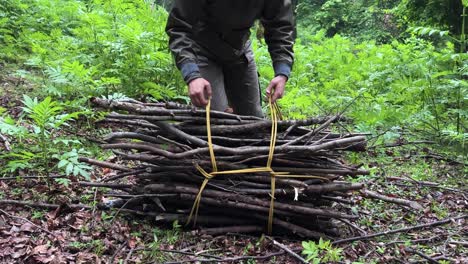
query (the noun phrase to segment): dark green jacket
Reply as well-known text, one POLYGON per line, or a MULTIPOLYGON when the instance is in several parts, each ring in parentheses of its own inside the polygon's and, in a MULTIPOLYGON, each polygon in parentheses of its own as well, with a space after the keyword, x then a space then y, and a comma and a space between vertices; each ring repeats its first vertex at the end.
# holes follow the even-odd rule
POLYGON ((265 38, 273 63, 275 74, 289 76, 293 62, 293 48, 295 33, 294 15, 291 0, 174 0, 174 5, 170 12, 167 24, 166 31, 169 36, 169 43, 177 64, 186 82, 196 78, 201 77, 196 62, 196 50, 197 45, 210 52, 216 60, 225 63, 239 59, 249 47, 250 30, 256 19, 260 19, 265 29, 265 38))

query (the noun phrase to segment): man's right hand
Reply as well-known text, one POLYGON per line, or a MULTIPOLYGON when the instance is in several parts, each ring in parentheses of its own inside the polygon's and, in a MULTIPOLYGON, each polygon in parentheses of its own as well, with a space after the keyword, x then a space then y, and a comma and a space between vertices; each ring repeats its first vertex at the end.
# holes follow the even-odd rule
POLYGON ((205 107, 208 103, 208 101, 212 94, 212 89, 210 84, 206 79, 202 78, 197 78, 189 82, 188 87, 189 91, 189 95, 193 104, 198 107, 205 107))

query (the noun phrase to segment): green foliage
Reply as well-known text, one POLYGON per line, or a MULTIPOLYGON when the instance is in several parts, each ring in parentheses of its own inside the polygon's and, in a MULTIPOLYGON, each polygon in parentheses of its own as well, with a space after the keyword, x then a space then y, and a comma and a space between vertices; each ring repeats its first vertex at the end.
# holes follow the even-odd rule
POLYGON ((80 155, 82 156, 91 154, 82 148, 78 150, 73 148, 72 151, 63 153, 62 155, 55 154, 53 157, 60 161, 57 164, 58 169, 62 169, 66 175, 83 176, 86 180, 90 180, 90 175, 89 171, 92 169, 91 167, 78 161, 80 155))
MULTIPOLYGON (((42 101, 25 95, 24 94, 23 107, 24 118, 17 121, 8 116, 0 117, 0 132, 10 136, 14 139, 11 151, 0 154, 1 174, 5 174, 15 172, 19 170, 35 171, 48 177, 51 170, 57 165, 58 169, 62 169, 69 175, 82 176, 89 179, 89 173, 90 167, 78 162, 78 155, 86 152, 82 149, 78 150, 74 148, 82 144, 76 140, 65 139, 59 135, 60 129, 64 126, 68 126, 68 122, 78 117, 81 112, 63 113, 64 109, 57 101, 53 101, 49 96, 42 101), (72 150, 66 152, 70 147, 72 150), (58 163, 54 162, 58 159, 58 163)), ((59 179, 58 181, 67 185, 67 180, 59 179)))
POLYGON ((395 15, 403 26, 421 26, 433 28, 438 28, 444 30, 449 30, 452 34, 459 35, 461 31, 462 19, 461 15, 462 13, 462 1, 466 0, 402 0, 394 10, 395 15))
POLYGON ((395 23, 393 15, 391 11, 398 1, 383 1, 361 0, 350 1, 340 0, 327 0, 313 1, 300 1, 297 7, 298 18, 300 26, 305 27, 304 32, 316 32, 321 30, 325 30, 326 36, 331 37, 337 34, 361 40, 375 40, 380 43, 390 42, 393 37, 400 35, 400 30, 395 23))
MULTIPOLYGON (((465 80, 468 58, 466 54, 453 53, 453 43, 447 41, 444 48, 440 49, 421 39, 411 38, 404 42, 393 41, 389 44, 379 45, 372 41, 366 41, 359 43, 337 35, 328 39, 323 31, 314 35, 306 35, 297 42, 295 48, 296 59, 292 75, 289 81, 285 96, 280 102, 286 117, 298 119, 310 116, 336 113, 355 100, 347 110, 346 115, 352 117, 356 130, 371 133, 375 136, 382 134, 381 141, 391 141, 400 137, 402 129, 418 130, 429 137, 461 145, 466 141, 466 136, 463 132, 467 126, 466 120, 467 112, 460 95, 467 94, 467 84, 465 80)), ((254 43, 262 85, 265 88, 273 74, 265 46, 254 43)))
POLYGON ((174 221, 172 225, 172 229, 167 229, 167 230, 156 228, 153 229, 153 241, 148 245, 149 249, 147 256, 151 261, 155 261, 159 263, 165 261, 165 258, 163 254, 160 250, 160 245, 163 243, 167 244, 172 245, 180 239, 181 226, 178 221, 174 221))
POLYGON ((122 0, 111 0, 107 1, 97 0, 87 1, 65 0, 35 0, 15 1, 11 0, 1 4, 5 10, 0 17, 0 32, 6 32, 0 40, 0 54, 5 59, 25 60, 26 65, 43 73, 42 90, 57 97, 64 97, 69 99, 84 98, 120 92, 132 97, 153 96, 158 100, 172 97, 178 94, 184 86, 178 72, 173 65, 171 56, 168 51, 167 38, 164 30, 167 14, 164 9, 156 5, 149 5, 143 0, 130 1, 122 0))
POLYGON ((313 241, 303 241, 302 244, 303 249, 302 254, 306 256, 306 261, 314 264, 325 263, 336 262, 341 261, 342 257, 342 248, 335 248, 332 246, 330 241, 320 238, 319 242, 317 243, 313 241))

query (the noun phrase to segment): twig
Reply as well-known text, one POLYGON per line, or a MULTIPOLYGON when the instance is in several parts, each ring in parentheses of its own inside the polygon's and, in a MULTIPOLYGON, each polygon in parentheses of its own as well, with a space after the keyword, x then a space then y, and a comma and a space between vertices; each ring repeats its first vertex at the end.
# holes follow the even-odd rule
MULTIPOLYGON (((22 179, 40 179, 45 177, 43 176, 39 176, 39 175, 37 176, 25 176, 7 177, 0 177, 0 181, 6 181, 22 179)), ((49 179, 64 178, 68 177, 66 176, 68 175, 55 175, 53 176, 48 176, 49 179)))
MULTIPOLYGON (((172 159, 186 159, 192 157, 197 154, 204 154, 210 152, 208 147, 199 148, 179 153, 174 153, 148 145, 147 143, 117 143, 115 144, 107 144, 102 146, 103 149, 118 149, 133 150, 148 151, 154 154, 172 159)), ((296 152, 315 153, 321 150, 331 149, 343 146, 348 146, 351 144, 358 142, 365 142, 365 137, 361 136, 356 136, 354 137, 344 138, 312 146, 287 146, 283 145, 275 147, 275 153, 296 152)), ((220 154, 234 155, 263 154, 269 153, 270 149, 269 146, 253 147, 230 148, 218 146, 214 146, 214 151, 220 154)))
POLYGON ((273 242, 274 245, 279 248, 283 250, 290 255, 302 263, 307 264, 308 262, 303 258, 289 248, 283 244, 277 241, 272 238, 267 236, 266 238, 273 242))
POLYGON ((168 253, 172 253, 185 255, 196 256, 201 256, 215 259, 217 260, 222 258, 220 257, 208 254, 202 253, 195 253, 183 251, 177 250, 162 249, 158 249, 159 251, 168 253))
POLYGON ((466 247, 468 246, 468 242, 466 241, 461 241, 449 240, 449 242, 447 243, 451 244, 460 245, 466 247))
POLYGON ((93 228, 96 222, 95 220, 96 220, 95 214, 96 210, 96 204, 98 188, 95 187, 94 190, 93 202, 92 207, 93 209, 92 210, 91 217, 92 215, 92 220, 90 226, 92 228, 93 228))
POLYGON ((460 165, 465 165, 466 167, 467 163, 465 161, 461 162, 456 160, 445 157, 435 154, 429 154, 427 155, 421 155, 418 157, 425 158, 432 158, 437 160, 441 160, 450 163, 460 165))
MULTIPOLYGON (((50 204, 39 202, 29 202, 25 201, 9 200, 0 200, 0 205, 3 204, 21 206, 26 206, 35 208, 52 209, 56 209, 61 206, 57 204, 50 204)), ((75 210, 80 209, 92 209, 92 207, 87 205, 77 204, 66 204, 66 206, 70 208, 75 210)))
POLYGON ((281 255, 285 253, 282 249, 281 251, 275 252, 268 254, 260 256, 242 256, 227 258, 212 260, 214 259, 195 259, 187 260, 172 262, 165 262, 165 264, 178 264, 182 263, 201 262, 214 262, 218 263, 229 262, 233 262, 237 263, 242 260, 250 260, 248 259, 257 260, 263 260, 271 258, 275 256, 281 255))
POLYGON ((10 214, 7 212, 1 209, 0 208, 0 213, 1 213, 11 218, 20 220, 26 222, 43 231, 52 236, 56 239, 56 235, 52 233, 46 229, 42 227, 37 225, 29 220, 25 218, 17 216, 10 214))
POLYGON ((126 264, 127 264, 130 259, 132 255, 135 250, 135 248, 131 248, 129 252, 123 263, 126 264))
POLYGON ((126 172, 120 173, 114 176, 102 179, 102 182, 106 182, 115 181, 115 180, 123 178, 128 176, 137 175, 143 173, 147 171, 146 169, 137 169, 137 170, 126 172))
POLYGON ((114 221, 120 212, 125 207, 132 201, 139 198, 135 197, 131 197, 133 198, 128 199, 117 211, 113 216, 110 222, 111 226, 112 225, 114 221))
POLYGON ((345 219, 337 219, 340 221, 357 230, 362 234, 365 235, 367 235, 367 232, 354 224, 349 221, 345 219))
MULTIPOLYGON (((440 236, 438 235, 436 236, 432 236, 434 237, 420 239, 410 240, 409 242, 414 243, 412 244, 417 244, 422 243, 431 242, 435 240, 440 239, 440 236)), ((397 241, 392 241, 388 243, 384 244, 387 246, 395 244, 399 244, 408 242, 408 241, 402 240, 395 240, 397 241)))
POLYGON ((423 210, 423 207, 418 203, 414 201, 410 201, 405 199, 390 197, 383 195, 377 193, 372 191, 368 190, 365 189, 360 191, 365 197, 369 197, 374 199, 378 199, 383 201, 397 204, 405 206, 412 208, 416 210, 423 210))
POLYGON ((11 151, 10 143, 9 142, 7 138, 0 133, 0 140, 2 140, 4 144, 6 151, 11 151))
POLYGON ((292 140, 282 146, 284 146, 293 145, 305 139, 306 140, 310 138, 325 128, 329 126, 332 122, 336 121, 340 116, 338 115, 334 115, 336 116, 333 116, 316 129, 313 130, 293 140, 292 140))
POLYGON ((414 179, 410 177, 405 178, 397 177, 387 177, 387 179, 392 180, 397 180, 411 182, 425 187, 432 188, 437 188, 454 192, 462 193, 463 194, 468 192, 465 190, 461 190, 449 187, 442 186, 438 183, 426 181, 419 181, 414 179))
POLYGON ((398 233, 421 229, 428 227, 432 227, 447 224, 451 222, 456 220, 468 218, 468 215, 464 215, 456 217, 455 217, 429 223, 415 226, 392 230, 376 233, 364 236, 354 237, 333 241, 332 244, 337 244, 346 243, 350 242, 357 241, 367 240, 375 237, 388 235, 398 233))
POLYGON ((427 255, 423 253, 407 247, 404 250, 407 252, 419 255, 421 257, 429 261, 429 263, 433 263, 438 264, 439 262, 427 255))
POLYGON ((116 189, 127 189, 133 187, 133 185, 129 184, 117 184, 109 183, 91 182, 78 182, 78 185, 82 186, 93 187, 100 187, 116 189))
POLYGON ((294 130, 294 129, 298 127, 298 125, 296 124, 294 124, 288 128, 284 133, 282 137, 284 140, 288 135, 288 134, 294 130))
POLYGON ((116 170, 128 172, 132 171, 132 169, 128 168, 127 167, 118 165, 114 163, 96 160, 94 159, 83 157, 79 157, 78 161, 83 162, 93 165, 94 165, 105 168, 115 169, 116 170))
POLYGON ((195 253, 195 255, 198 255, 211 252, 218 252, 224 250, 221 248, 217 248, 219 249, 208 249, 200 251, 195 253))
POLYGON ((127 241, 125 241, 114 253, 108 263, 109 264, 113 264, 114 261, 117 256, 127 245, 127 241))
MULTIPOLYGON (((221 257, 207 254, 201 253, 195 253, 189 252, 182 250, 178 250, 160 249, 160 248, 155 250, 168 253, 180 254, 182 255, 195 256, 199 256, 211 258, 212 259, 208 261, 214 261, 214 260, 218 261, 222 261, 221 257)), ((142 247, 138 247, 131 250, 132 251, 151 251, 152 249, 142 247)), ((174 262, 177 263, 181 263, 179 262, 174 262)))
POLYGON ((229 233, 250 233, 261 232, 265 230, 262 226, 250 225, 246 225, 244 226, 229 226, 210 228, 205 228, 198 230, 192 231, 193 236, 194 235, 217 235, 229 233))
POLYGON ((158 135, 157 138, 162 140, 168 143, 173 144, 177 146, 183 150, 188 151, 186 150, 190 150, 193 149, 189 146, 185 144, 183 144, 173 140, 171 140, 160 135, 158 135))

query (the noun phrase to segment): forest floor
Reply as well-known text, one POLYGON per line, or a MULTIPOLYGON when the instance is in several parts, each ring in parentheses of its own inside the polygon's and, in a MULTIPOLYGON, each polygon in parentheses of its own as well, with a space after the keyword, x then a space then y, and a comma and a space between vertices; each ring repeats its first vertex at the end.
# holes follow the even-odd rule
MULTIPOLYGON (((300 263, 293 255, 274 245, 273 241, 279 242, 292 251, 301 254, 303 241, 297 237, 269 237, 261 235, 226 234, 221 236, 201 236, 183 227, 183 223, 175 223, 171 226, 162 226, 145 217, 124 214, 118 210, 100 210, 95 205, 108 202, 103 194, 107 191, 103 188, 86 188, 78 186, 78 178, 71 177, 71 183, 67 186, 53 181, 49 187, 43 179, 28 178, 29 174, 0 179, 0 263, 199 263, 203 262, 220 263, 300 263)), ((351 209, 361 216, 358 220, 342 226, 342 238, 361 237, 355 241, 336 244, 332 247, 342 249, 340 263, 416 263, 420 262, 439 263, 468 263, 468 226, 466 220, 468 205, 466 182, 467 165, 438 154, 435 145, 405 145, 401 146, 385 146, 373 148, 362 154, 348 156, 349 163, 365 163, 372 174, 348 180, 365 182, 370 190, 392 197, 404 198, 419 203, 424 209, 418 210, 391 203, 352 196, 351 209), (423 225, 427 226, 366 239, 366 235, 423 225)), ((14 91, 16 84, 25 80, 3 77, 1 81, 0 106, 13 116, 21 115, 21 95, 14 91)), ((112 176, 114 171, 96 168, 91 175, 94 182, 112 176)), ((96 137, 92 132, 76 127, 83 136, 96 137)), ((0 140, 0 151, 7 151, 6 140, 0 140)), ((318 256, 324 256, 326 252, 319 252, 318 256)))

